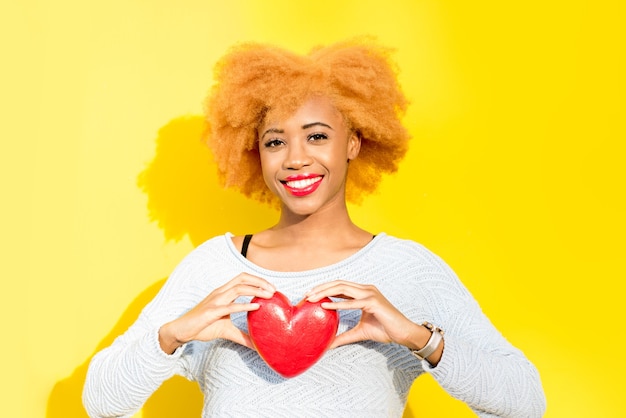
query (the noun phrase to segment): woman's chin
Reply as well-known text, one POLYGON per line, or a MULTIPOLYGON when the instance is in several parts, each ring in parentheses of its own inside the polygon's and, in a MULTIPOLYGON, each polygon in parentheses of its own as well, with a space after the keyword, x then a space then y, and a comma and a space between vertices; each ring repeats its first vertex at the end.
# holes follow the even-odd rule
POLYGON ((288 203, 283 202, 282 208, 284 213, 288 213, 292 215, 304 217, 309 216, 315 214, 319 210, 319 206, 311 204, 304 202, 299 202, 287 204, 288 203))

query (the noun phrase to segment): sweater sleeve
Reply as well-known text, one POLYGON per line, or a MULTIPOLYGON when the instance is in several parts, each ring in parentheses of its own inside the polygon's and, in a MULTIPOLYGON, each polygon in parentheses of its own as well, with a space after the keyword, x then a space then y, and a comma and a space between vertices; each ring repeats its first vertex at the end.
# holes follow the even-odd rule
POLYGON ((141 333, 137 332, 142 325, 137 323, 127 333, 117 339, 113 345, 96 354, 90 364, 83 392, 83 402, 89 417, 126 417, 131 416, 138 411, 149 397, 161 384, 179 371, 180 367, 179 361, 185 347, 180 347, 174 354, 168 355, 161 350, 158 340, 158 328, 154 328, 141 333))
POLYGON ((445 346, 441 360, 436 367, 432 367, 424 360, 423 366, 450 395, 465 402, 479 417, 542 417, 545 411, 545 399, 538 371, 522 352, 511 345, 494 327, 483 313, 476 302, 472 301, 455 313, 446 321, 445 346))
POLYGON ((90 417, 125 417, 130 416, 139 410, 154 391, 166 380, 176 374, 192 379, 184 352, 187 346, 180 347, 171 355, 166 354, 160 347, 157 334, 162 325, 178 317, 196 305, 204 295, 194 285, 199 277, 206 274, 205 263, 196 251, 187 256, 177 267, 157 295, 143 310, 136 322, 110 346, 97 353, 90 362, 83 392, 83 403, 90 417))
POLYGON ((438 266, 440 283, 430 294, 433 305, 433 319, 445 331, 444 338, 445 343, 442 358, 436 367, 431 367, 427 361, 423 361, 423 367, 450 395, 464 402, 480 417, 540 417, 545 413, 546 402, 538 371, 522 352, 507 341, 484 314, 475 300, 450 268, 436 256, 431 255, 430 260, 438 266))

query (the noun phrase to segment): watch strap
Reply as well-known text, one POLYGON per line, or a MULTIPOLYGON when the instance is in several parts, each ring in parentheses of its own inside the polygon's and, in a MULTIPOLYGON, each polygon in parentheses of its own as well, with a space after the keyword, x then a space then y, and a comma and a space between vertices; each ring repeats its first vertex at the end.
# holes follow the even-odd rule
POLYGON ((428 341, 424 347, 418 350, 410 350, 413 355, 420 360, 424 360, 430 356, 436 351, 440 344, 443 339, 443 331, 439 328, 428 322, 425 322, 421 325, 423 326, 431 331, 431 335, 428 341))

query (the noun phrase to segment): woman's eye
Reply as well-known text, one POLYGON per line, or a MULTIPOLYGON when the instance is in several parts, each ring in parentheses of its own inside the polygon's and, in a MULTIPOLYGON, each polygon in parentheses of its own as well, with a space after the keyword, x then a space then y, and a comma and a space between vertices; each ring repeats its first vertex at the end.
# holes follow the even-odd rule
POLYGON ((278 139, 270 139, 264 143, 264 147, 267 148, 274 148, 279 146, 283 144, 284 143, 282 140, 278 139))
POLYGON ((311 135, 307 138, 311 141, 316 141, 328 139, 328 137, 326 134, 320 133, 316 133, 311 135))

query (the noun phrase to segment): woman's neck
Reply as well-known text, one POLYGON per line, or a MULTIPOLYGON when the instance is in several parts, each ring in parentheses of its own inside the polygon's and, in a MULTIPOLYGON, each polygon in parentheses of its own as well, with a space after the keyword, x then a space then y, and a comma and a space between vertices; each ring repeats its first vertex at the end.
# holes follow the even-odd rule
POLYGON ((320 237, 336 238, 338 234, 348 235, 356 231, 361 230, 351 220, 346 206, 344 205, 329 208, 325 208, 309 215, 302 215, 294 213, 283 207, 278 223, 270 229, 276 233, 282 235, 289 236, 293 239, 309 237, 308 238, 318 241, 320 237))
POLYGON ((306 216, 298 216, 287 211, 281 212, 280 220, 274 227, 256 234, 250 244, 247 258, 258 265, 271 270, 282 271, 301 271, 326 266, 342 260, 357 252, 371 241, 372 234, 360 228, 353 223, 346 211, 319 211, 314 214, 306 216))

